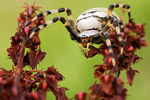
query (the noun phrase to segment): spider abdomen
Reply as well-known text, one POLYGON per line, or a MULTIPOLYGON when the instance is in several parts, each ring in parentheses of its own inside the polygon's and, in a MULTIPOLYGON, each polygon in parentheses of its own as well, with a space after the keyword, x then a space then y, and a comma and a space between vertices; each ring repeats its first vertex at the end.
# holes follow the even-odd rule
MULTIPOLYGON (((84 31, 94 30, 99 31, 103 28, 102 25, 102 24, 101 20, 107 16, 108 9, 106 8, 93 8, 91 9, 90 9, 82 13, 77 19, 76 23, 76 27, 79 32, 79 36, 81 36, 80 33, 82 34, 83 32, 85 33, 84 31)), ((119 21, 119 18, 115 12, 112 12, 112 16, 116 17, 119 21)), ((88 31, 87 35, 90 35, 90 31, 89 33, 88 31)), ((91 33, 92 36, 94 34, 92 33, 91 33)))

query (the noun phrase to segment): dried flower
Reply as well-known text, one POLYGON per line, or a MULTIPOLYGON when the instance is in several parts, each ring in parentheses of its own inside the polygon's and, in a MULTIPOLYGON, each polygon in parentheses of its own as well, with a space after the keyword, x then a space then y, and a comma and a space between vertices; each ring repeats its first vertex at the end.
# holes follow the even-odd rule
MULTIPOLYGON (((46 96, 48 91, 53 92, 57 100, 69 100, 65 93, 68 89, 65 87, 59 87, 58 82, 64 80, 64 76, 60 73, 57 70, 54 66, 48 67, 46 71, 41 70, 37 70, 36 68, 40 61, 44 59, 46 53, 41 50, 40 45, 40 39, 38 36, 39 32, 36 32, 29 42, 26 44, 25 48, 30 48, 26 53, 24 48, 18 58, 18 63, 16 67, 12 66, 12 70, 5 70, 4 68, 0 68, 0 96, 1 100, 46 100, 46 96), (27 70, 23 69, 28 65, 33 69, 31 70, 27 70)), ((91 58, 100 53, 103 57, 103 63, 100 65, 95 65, 94 68, 96 68, 94 73, 94 77, 97 78, 93 85, 88 89, 91 91, 90 94, 85 92, 80 91, 75 95, 73 99, 78 100, 100 100, 98 99, 107 100, 125 100, 127 95, 127 89, 123 87, 124 84, 121 78, 117 76, 114 76, 114 68, 112 65, 112 59, 108 52, 108 48, 105 42, 98 48, 91 46, 88 53, 88 57, 91 58)), ((123 51, 123 55, 120 55, 120 45, 117 34, 114 32, 109 34, 112 47, 114 54, 117 68, 120 75, 122 70, 126 70, 128 82, 130 86, 133 84, 134 77, 136 73, 140 72, 132 69, 131 65, 139 62, 142 58, 138 56, 135 52, 137 49, 141 49, 141 47, 145 47, 149 45, 145 39, 145 27, 144 29, 145 24, 136 24, 132 19, 125 25, 125 29, 121 31, 121 35, 123 39, 124 45, 123 51)), ((8 55, 12 62, 14 63, 21 48, 32 32, 38 25, 45 23, 45 17, 40 17, 34 21, 28 26, 24 28, 24 26, 36 16, 41 7, 35 5, 35 0, 33 5, 29 6, 26 2, 24 7, 23 5, 24 11, 20 13, 19 17, 17 19, 18 22, 17 31, 14 36, 11 37, 11 46, 7 49, 8 55)))

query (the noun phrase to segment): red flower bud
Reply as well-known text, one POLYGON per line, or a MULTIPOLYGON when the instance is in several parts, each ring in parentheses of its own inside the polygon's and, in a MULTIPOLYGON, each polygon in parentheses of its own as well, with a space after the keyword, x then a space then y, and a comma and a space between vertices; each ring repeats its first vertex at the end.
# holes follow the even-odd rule
POLYGON ((33 99, 34 97, 34 100, 38 100, 38 94, 36 92, 32 92, 31 95, 33 99))
POLYGON ((108 63, 110 64, 112 62, 112 58, 110 57, 109 56, 108 63))
POLYGON ((36 51, 36 56, 38 56, 39 52, 40 51, 36 51))
POLYGON ((122 80, 119 76, 118 78, 118 84, 121 84, 122 82, 122 80))
POLYGON ((121 36, 124 37, 124 32, 121 32, 121 36))
POLYGON ((105 54, 109 55, 108 49, 105 49, 104 52, 105 54))
POLYGON ((24 22, 24 19, 20 17, 19 18, 18 16, 17 21, 24 22))
POLYGON ((134 50, 133 46, 131 46, 126 50, 129 51, 133 51, 134 50))
POLYGON ((109 75, 106 74, 104 77, 105 82, 108 83, 109 79, 109 75))
POLYGON ((26 28, 24 29, 27 36, 28 36, 29 30, 29 26, 26 26, 28 27, 24 27, 26 28))
POLYGON ((18 37, 16 35, 15 37, 15 41, 17 42, 18 41, 18 37))
POLYGON ((54 83, 55 80, 55 76, 53 75, 51 75, 51 78, 54 83))
POLYGON ((47 83, 45 82, 43 82, 42 85, 43 90, 45 90, 47 86, 47 83))
POLYGON ((137 28, 140 29, 142 28, 141 24, 137 24, 137 28))
POLYGON ((37 46, 33 46, 34 50, 35 49, 39 48, 37 46))
POLYGON ((80 91, 78 94, 79 100, 82 100, 83 96, 83 92, 80 91))
POLYGON ((128 21, 127 26, 132 27, 132 24, 129 22, 128 21))

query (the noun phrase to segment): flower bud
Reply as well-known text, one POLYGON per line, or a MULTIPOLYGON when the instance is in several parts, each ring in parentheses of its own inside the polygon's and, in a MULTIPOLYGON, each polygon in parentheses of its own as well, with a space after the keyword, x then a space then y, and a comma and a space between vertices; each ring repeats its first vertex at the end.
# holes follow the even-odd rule
POLYGON ((22 22, 24 22, 24 19, 20 17, 19 18, 18 16, 17 21, 22 22))
POLYGON ((124 32, 121 32, 121 36, 124 37, 124 32))
POLYGON ((49 77, 51 78, 54 83, 55 81, 55 77, 56 76, 52 75, 49 77))
POLYGON ((26 26, 28 27, 24 27, 26 28, 24 29, 27 36, 28 36, 29 32, 29 26, 26 26))
POLYGON ((36 51, 36 56, 38 56, 39 52, 39 51, 40 50, 36 51))
POLYGON ((32 92, 31 95, 32 98, 34 98, 34 100, 38 100, 38 94, 36 92, 32 92))
POLYGON ((83 98, 83 92, 80 91, 78 94, 78 96, 79 100, 82 100, 83 98))
POLYGON ((42 84, 42 89, 45 90, 47 86, 47 84, 48 83, 44 82, 42 84))
POLYGON ((132 27, 132 24, 129 22, 128 21, 127 26, 132 27))
POLYGON ((137 28, 140 29, 142 28, 141 24, 137 24, 137 28))
POLYGON ((112 61, 112 58, 110 56, 108 59, 108 60, 109 65, 112 61))
POLYGON ((105 54, 109 55, 108 49, 105 49, 104 52, 105 54))
POLYGON ((126 50, 129 51, 133 51, 134 50, 133 46, 131 46, 126 50))
POLYGON ((106 74, 104 77, 105 82, 108 83, 109 79, 109 75, 106 74))
POLYGON ((122 82, 122 80, 119 76, 118 78, 118 84, 121 84, 122 82))
POLYGON ((15 41, 17 42, 18 41, 18 37, 16 35, 15 37, 15 41))

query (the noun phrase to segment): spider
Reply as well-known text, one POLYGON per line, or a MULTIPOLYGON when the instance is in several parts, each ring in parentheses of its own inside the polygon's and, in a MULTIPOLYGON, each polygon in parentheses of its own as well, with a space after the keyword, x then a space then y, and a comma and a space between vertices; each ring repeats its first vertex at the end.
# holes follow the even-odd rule
POLYGON ((24 28, 31 24, 34 21, 39 17, 40 17, 56 13, 66 12, 68 16, 68 20, 67 20, 63 17, 56 17, 51 20, 47 21, 47 22, 36 27, 33 31, 29 36, 27 40, 24 44, 20 50, 20 51, 17 56, 17 58, 15 62, 15 66, 17 64, 17 60, 20 54, 25 46, 31 39, 35 33, 36 32, 40 30, 49 25, 58 21, 61 21, 69 32, 72 40, 77 41, 75 42, 79 43, 79 47, 84 55, 87 57, 88 57, 88 50, 93 43, 97 44, 104 43, 103 39, 104 40, 106 41, 106 44, 108 48, 108 51, 112 59, 112 63, 116 77, 118 73, 117 72, 116 62, 114 56, 113 50, 111 44, 111 43, 108 32, 109 33, 116 32, 120 43, 120 54, 123 55, 123 49, 124 43, 121 34, 121 30, 122 32, 124 31, 124 27, 117 14, 114 12, 113 11, 114 8, 123 8, 127 9, 129 18, 129 21, 131 21, 130 7, 129 5, 119 4, 112 4, 108 7, 110 8, 93 8, 86 11, 81 14, 77 19, 76 23, 75 25, 74 20, 70 9, 68 8, 62 8, 39 13, 38 15, 34 17, 31 21, 24 26, 24 28), (83 47, 87 49, 84 51, 83 47))

